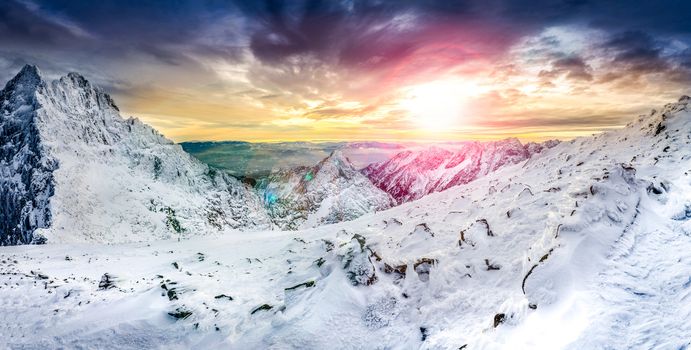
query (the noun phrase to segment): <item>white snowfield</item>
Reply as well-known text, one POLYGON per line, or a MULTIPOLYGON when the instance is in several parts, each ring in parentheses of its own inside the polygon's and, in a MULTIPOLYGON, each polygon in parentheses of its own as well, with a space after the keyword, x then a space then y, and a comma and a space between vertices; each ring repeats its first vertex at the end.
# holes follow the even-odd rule
POLYGON ((74 348, 87 349, 498 349, 686 349, 691 347, 691 211, 691 99, 686 97, 640 119, 620 130, 562 143, 530 159, 498 170, 473 182, 351 221, 299 231, 234 232, 219 237, 118 244, 77 243, 0 247, 0 348, 18 349, 74 348))

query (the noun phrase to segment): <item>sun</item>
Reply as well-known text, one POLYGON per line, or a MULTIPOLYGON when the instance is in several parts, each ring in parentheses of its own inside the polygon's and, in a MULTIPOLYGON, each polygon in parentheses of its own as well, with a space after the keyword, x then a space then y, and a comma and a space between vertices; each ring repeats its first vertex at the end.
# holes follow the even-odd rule
POLYGON ((413 86, 408 88, 404 92, 404 96, 401 102, 401 106, 408 111, 409 116, 420 129, 431 131, 443 131, 452 129, 458 126, 462 122, 464 109, 469 99, 478 93, 479 90, 475 84, 469 82, 458 80, 440 80, 413 86))

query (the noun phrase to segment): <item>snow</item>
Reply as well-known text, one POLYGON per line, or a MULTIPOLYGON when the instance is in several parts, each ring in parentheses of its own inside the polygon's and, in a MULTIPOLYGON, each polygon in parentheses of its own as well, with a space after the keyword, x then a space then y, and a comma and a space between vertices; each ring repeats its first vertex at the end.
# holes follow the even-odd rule
MULTIPOLYGON (((192 176, 181 179, 168 177, 174 168, 163 168, 161 180, 153 179, 153 164, 148 157, 106 157, 111 147, 94 147, 65 162, 70 145, 50 144, 55 149, 62 147, 55 193, 65 203, 90 203, 82 207, 62 207, 61 212, 75 210, 96 220, 107 211, 119 213, 117 219, 104 218, 102 230, 123 231, 137 226, 143 235, 148 227, 136 224, 144 196, 159 196, 171 202, 188 230, 180 239, 124 243, 89 226, 76 231, 95 236, 89 242, 53 239, 46 245, 0 247, 0 309, 7 318, 0 325, 1 342, 8 348, 96 348, 129 349, 151 348, 376 349, 563 349, 634 348, 684 349, 691 346, 691 301, 691 178, 691 114, 686 97, 615 131, 562 143, 515 164, 505 164, 475 181, 436 192, 387 210, 364 214, 355 220, 292 231, 227 232, 210 236, 205 225, 193 225, 197 198, 196 185, 212 186, 192 176), (100 180, 120 179, 150 188, 132 188, 134 195, 100 184, 100 180), (98 168, 80 168, 78 159, 95 155, 104 157, 98 168), (105 172, 114 159, 137 163, 116 164, 114 174, 105 172), (114 288, 98 288, 106 273, 114 288), (67 185, 85 195, 68 197, 67 185), (148 181, 138 178, 147 166, 148 181), (83 174, 73 178, 59 171, 83 174), (100 198, 120 198, 109 204, 100 198)), ((173 146, 161 141, 151 155, 187 161, 173 146)), ((74 226, 56 217, 51 238, 74 236, 74 226)), ((486 169, 495 168, 496 156, 486 169)), ((204 170, 196 165, 184 169, 204 170)))
POLYGON ((390 208, 395 203, 389 195, 372 184, 369 179, 360 173, 340 150, 335 150, 326 158, 313 167, 301 167, 273 172, 267 177, 260 180, 257 187, 273 221, 280 229, 287 229, 308 228, 326 224, 352 220, 365 214, 390 208))
POLYGON ((515 164, 558 144, 558 141, 547 141, 541 144, 531 143, 524 145, 518 140, 514 138, 488 142, 467 142, 441 147, 435 146, 420 150, 406 150, 395 155, 390 159, 382 162, 371 164, 362 170, 363 174, 367 176, 376 186, 390 194, 399 203, 418 199, 430 193, 442 191, 451 187, 468 183, 477 179, 504 166, 515 164))
POLYGON ((259 197, 253 190, 232 177, 214 171, 191 156, 149 126, 133 118, 123 119, 111 98, 78 74, 72 73, 52 82, 44 81, 35 67, 28 66, 2 91, 5 108, 18 117, 14 122, 10 119, 0 120, 3 132, 13 132, 30 147, 28 151, 20 144, 3 154, 2 173, 27 179, 17 184, 8 184, 3 176, 3 197, 9 198, 8 212, 21 211, 5 223, 22 232, 19 243, 30 243, 32 236, 44 238, 51 242, 121 242, 144 241, 184 236, 188 234, 217 234, 231 230, 270 229, 272 225, 259 197), (37 214, 42 216, 26 230, 23 222, 37 214), (28 100, 29 109, 18 107, 28 100), (40 193, 31 193, 38 186, 40 193), (25 202, 24 208, 16 207, 25 202))

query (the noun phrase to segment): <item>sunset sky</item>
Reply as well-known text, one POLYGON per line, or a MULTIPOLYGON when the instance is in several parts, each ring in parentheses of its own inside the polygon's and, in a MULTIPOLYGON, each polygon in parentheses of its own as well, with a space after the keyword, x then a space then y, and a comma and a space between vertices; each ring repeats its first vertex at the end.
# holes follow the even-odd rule
POLYGON ((6 81, 26 63, 36 63, 48 78, 76 70, 111 93, 125 116, 135 115, 176 141, 210 140, 286 141, 293 140, 439 140, 492 139, 516 136, 526 140, 574 137, 622 126, 638 115, 691 92, 691 1, 629 1, 549 0, 521 1, 497 0, 475 1, 146 1, 94 1, 90 4, 67 1, 0 0, 0 78, 6 81))

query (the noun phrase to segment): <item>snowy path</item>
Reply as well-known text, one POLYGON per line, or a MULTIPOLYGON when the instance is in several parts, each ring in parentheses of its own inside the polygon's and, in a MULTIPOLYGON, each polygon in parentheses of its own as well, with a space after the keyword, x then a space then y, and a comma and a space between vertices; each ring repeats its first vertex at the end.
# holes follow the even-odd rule
POLYGON ((688 216, 683 221, 673 220, 668 217, 660 217, 657 213, 678 214, 680 202, 688 197, 689 188, 674 192, 666 206, 649 199, 642 208, 644 220, 638 223, 615 244, 608 264, 599 275, 594 291, 595 296, 593 310, 599 311, 591 316, 592 323, 579 341, 571 345, 571 349, 596 348, 604 344, 616 349, 685 349, 691 346, 691 322, 691 234, 688 216))

